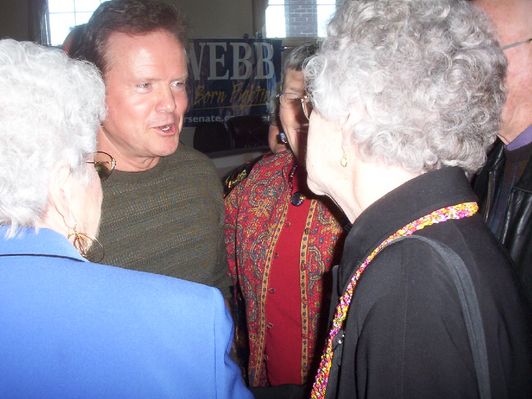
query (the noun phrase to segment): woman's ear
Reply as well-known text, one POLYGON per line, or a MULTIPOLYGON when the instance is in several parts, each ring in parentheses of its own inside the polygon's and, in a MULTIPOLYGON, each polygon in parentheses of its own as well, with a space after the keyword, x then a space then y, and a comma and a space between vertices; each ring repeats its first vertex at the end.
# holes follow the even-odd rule
POLYGON ((354 151, 354 146, 353 133, 352 128, 353 130, 353 125, 346 123, 342 125, 340 130, 342 135, 341 140, 342 163, 343 167, 347 166, 346 163, 350 163, 351 158, 354 151))
POLYGON ((57 223, 62 220, 65 227, 73 227, 76 221, 70 220, 71 216, 71 209, 73 186, 72 188, 73 181, 70 167, 65 163, 60 163, 54 167, 51 174, 49 184, 49 190, 47 216, 57 223))
POLYGON ((350 111, 341 126, 342 140, 341 144, 343 153, 354 154, 358 152, 358 147, 355 139, 354 138, 354 132, 358 123, 364 118, 367 114, 365 106, 360 103, 350 105, 350 111))

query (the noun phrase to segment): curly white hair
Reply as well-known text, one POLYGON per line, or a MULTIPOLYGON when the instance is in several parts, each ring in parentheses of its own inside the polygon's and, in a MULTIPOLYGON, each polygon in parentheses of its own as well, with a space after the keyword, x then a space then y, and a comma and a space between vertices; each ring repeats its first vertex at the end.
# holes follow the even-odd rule
POLYGON ((506 60, 485 17, 465 0, 346 0, 329 23, 328 34, 317 55, 308 62, 304 70, 315 109, 328 120, 343 124, 359 147, 363 157, 402 167, 410 171, 420 173, 440 168, 445 165, 461 167, 471 174, 484 164, 488 147, 493 143, 499 130, 501 109, 505 99, 503 84, 506 71, 506 60), (358 112, 357 118, 348 118, 354 112, 358 112), (345 121, 356 121, 349 125, 345 121))
POLYGON ((20 42, 10 39, 0 40, 0 86, 2 90, 0 97, 0 147, 2 151, 0 158, 0 224, 9 225, 8 235, 15 234, 19 226, 35 226, 42 217, 46 209, 50 176, 55 165, 61 161, 66 162, 77 175, 88 184, 88 170, 85 161, 88 155, 95 150, 97 129, 105 114, 105 88, 99 72, 92 64, 70 59, 59 49, 47 48, 28 42, 20 42))

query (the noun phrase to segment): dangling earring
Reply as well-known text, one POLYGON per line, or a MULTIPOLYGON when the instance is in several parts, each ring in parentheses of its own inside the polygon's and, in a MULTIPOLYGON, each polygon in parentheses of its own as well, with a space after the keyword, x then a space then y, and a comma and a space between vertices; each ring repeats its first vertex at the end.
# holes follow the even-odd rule
POLYGON ((279 140, 282 144, 287 144, 288 142, 287 137, 285 132, 279 132, 278 136, 279 140))
POLYGON ((73 238, 72 244, 80 254, 83 257, 96 263, 102 260, 104 256, 104 251, 103 246, 98 240, 76 230, 75 226, 68 234, 67 238, 69 239, 73 238))
POLYGON ((345 168, 348 164, 348 161, 347 156, 345 152, 344 151, 340 162, 341 166, 345 168))

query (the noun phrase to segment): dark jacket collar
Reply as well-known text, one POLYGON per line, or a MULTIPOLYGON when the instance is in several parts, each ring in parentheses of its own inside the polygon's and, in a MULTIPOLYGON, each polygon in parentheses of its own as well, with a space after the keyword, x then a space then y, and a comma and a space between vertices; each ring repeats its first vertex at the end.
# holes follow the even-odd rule
POLYGON ((457 167, 446 167, 439 170, 425 173, 409 181, 382 197, 365 210, 355 221, 346 239, 340 269, 340 287, 347 281, 356 266, 366 258, 375 247, 400 228, 412 221, 432 212, 437 209, 463 202, 477 201, 463 170, 457 167))

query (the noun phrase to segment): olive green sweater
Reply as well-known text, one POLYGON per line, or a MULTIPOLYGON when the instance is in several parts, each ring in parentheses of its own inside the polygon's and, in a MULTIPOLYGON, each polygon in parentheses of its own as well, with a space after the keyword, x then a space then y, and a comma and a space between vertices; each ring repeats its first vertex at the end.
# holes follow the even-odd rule
POLYGON ((197 151, 180 144, 174 155, 162 158, 156 167, 144 172, 129 172, 115 171, 103 184, 104 196, 99 240, 103 245, 105 253, 103 263, 175 277, 202 283, 220 288, 224 296, 228 297, 228 281, 223 233, 224 207, 221 182, 210 159, 197 151))

